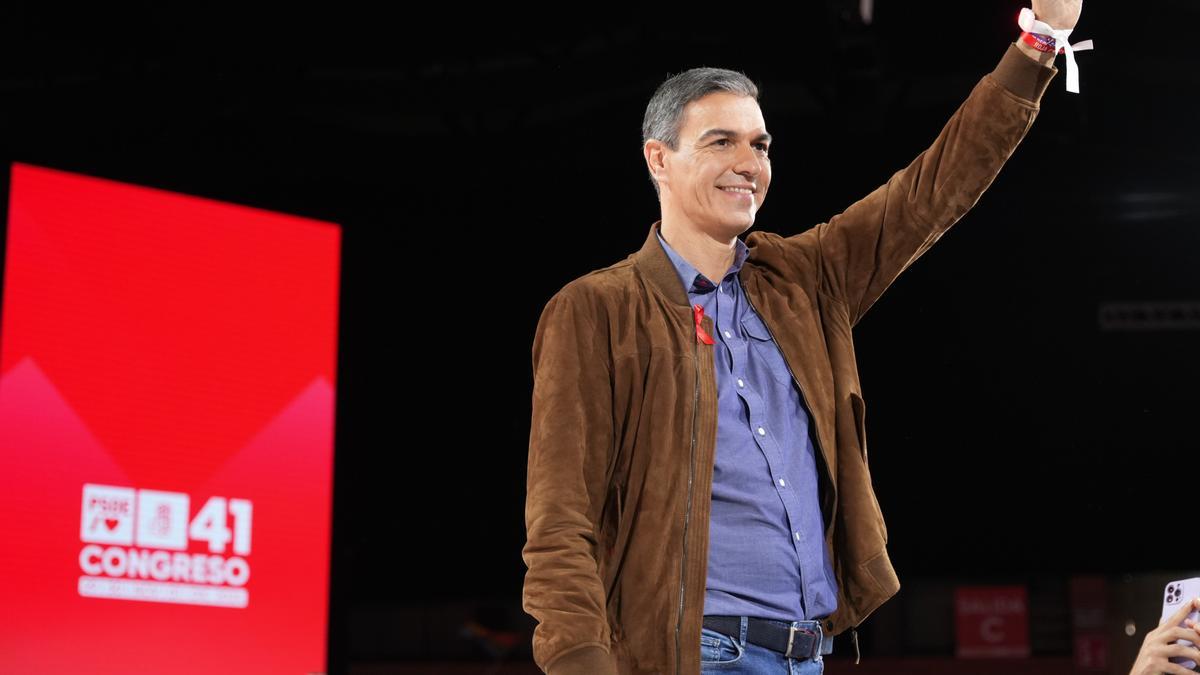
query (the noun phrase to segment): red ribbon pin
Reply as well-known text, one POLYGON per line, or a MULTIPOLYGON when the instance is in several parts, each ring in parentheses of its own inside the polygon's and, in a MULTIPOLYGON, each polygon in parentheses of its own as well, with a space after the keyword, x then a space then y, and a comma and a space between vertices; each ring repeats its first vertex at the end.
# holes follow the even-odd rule
POLYGON ((706 332, 702 326, 702 320, 704 312, 702 305, 696 304, 694 307, 694 313, 697 337, 702 343, 711 345, 714 344, 713 338, 706 332))

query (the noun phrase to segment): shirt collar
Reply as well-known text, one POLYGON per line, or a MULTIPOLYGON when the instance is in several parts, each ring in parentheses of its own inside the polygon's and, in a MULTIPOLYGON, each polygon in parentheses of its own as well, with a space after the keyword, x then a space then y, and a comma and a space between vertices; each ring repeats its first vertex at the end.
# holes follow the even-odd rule
MULTIPOLYGON (((655 229, 660 243, 672 262, 685 289, 690 293, 706 293, 716 289, 716 285, 676 252, 666 241, 662 236, 660 229, 656 227, 655 229)), ((723 279, 738 273, 748 255, 748 246, 739 238, 735 238, 735 254, 734 261, 723 279)))

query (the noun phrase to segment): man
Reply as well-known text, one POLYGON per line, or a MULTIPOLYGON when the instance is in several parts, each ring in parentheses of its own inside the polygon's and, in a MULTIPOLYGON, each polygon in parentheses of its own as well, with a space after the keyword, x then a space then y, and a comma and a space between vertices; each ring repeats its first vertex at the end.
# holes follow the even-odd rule
MULTIPOLYGON (((886 550, 887 530, 872 489, 865 442, 865 413, 850 331, 887 287, 977 201, 1033 123, 1043 91, 1054 76, 1053 51, 1041 52, 1019 40, 974 90, 929 148, 882 186, 828 222, 793 237, 758 231, 738 239, 752 224, 770 186, 770 142, 753 83, 733 70, 693 69, 662 84, 646 109, 643 151, 663 212, 637 253, 567 283, 544 307, 533 341, 534 390, 527 487, 524 609, 539 621, 532 640, 535 661, 547 674, 608 673, 786 672, 820 673, 834 637, 848 629, 857 654, 857 626, 900 588, 886 550)), ((1059 30, 1075 26, 1083 0, 1039 0, 1032 7, 1038 18, 1059 30)))

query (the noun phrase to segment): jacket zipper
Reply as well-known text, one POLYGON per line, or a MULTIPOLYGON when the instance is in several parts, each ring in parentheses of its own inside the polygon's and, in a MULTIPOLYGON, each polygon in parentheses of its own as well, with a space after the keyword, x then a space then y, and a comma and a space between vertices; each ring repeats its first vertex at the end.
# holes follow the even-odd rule
POLYGON ((683 554, 681 558, 681 570, 679 596, 679 605, 675 638, 676 644, 676 675, 680 672, 680 636, 684 602, 684 594, 688 528, 692 498, 692 488, 694 468, 694 460, 696 440, 696 421, 698 408, 699 386, 699 360, 698 351, 699 337, 693 334, 695 375, 692 428, 693 432, 691 442, 689 465, 688 498, 685 516, 683 539, 683 554))
MULTIPOLYGON (((807 397, 792 368, 785 357, 785 363, 788 367, 789 373, 801 394, 804 403, 807 410, 811 411, 812 409, 808 402, 807 397)), ((857 636, 856 627, 851 627, 852 641, 854 645, 856 654, 856 665, 860 660, 860 656, 857 636)), ((743 285, 743 291, 750 306, 761 319, 761 313, 759 313, 750 296, 743 285)), ((769 326, 764 319, 762 322, 777 347, 782 351, 779 344, 769 326)), ((814 433, 813 436, 816 439, 818 451, 824 456, 819 434, 814 433)), ((834 486, 835 491, 837 486, 834 486)))

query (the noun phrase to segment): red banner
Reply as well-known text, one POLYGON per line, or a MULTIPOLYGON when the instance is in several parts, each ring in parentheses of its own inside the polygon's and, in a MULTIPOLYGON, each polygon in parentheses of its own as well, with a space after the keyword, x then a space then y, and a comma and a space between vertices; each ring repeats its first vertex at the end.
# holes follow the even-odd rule
POLYGON ((957 587, 955 595, 956 637, 956 655, 960 658, 1027 658, 1030 654, 1028 622, 1028 606, 1026 589, 1022 586, 984 586, 980 587, 957 587))

